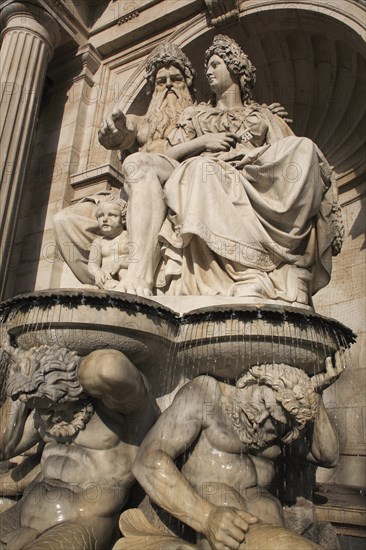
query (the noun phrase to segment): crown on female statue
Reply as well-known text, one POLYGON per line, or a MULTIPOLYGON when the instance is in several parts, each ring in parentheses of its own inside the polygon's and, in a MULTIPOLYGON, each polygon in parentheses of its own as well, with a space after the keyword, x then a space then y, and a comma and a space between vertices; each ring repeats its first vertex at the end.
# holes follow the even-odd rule
POLYGON ((225 35, 220 34, 215 36, 212 45, 205 51, 205 67, 207 71, 209 59, 215 54, 222 58, 231 73, 238 78, 241 88, 243 101, 248 101, 251 97, 251 91, 255 84, 256 79, 255 75, 256 69, 239 45, 232 39, 225 35))
POLYGON ((236 70, 234 66, 231 68, 237 73, 241 72, 242 67, 245 67, 250 70, 255 71, 254 67, 251 63, 248 57, 244 52, 236 41, 226 35, 219 34, 214 37, 213 42, 206 52, 205 59, 207 64, 209 58, 217 52, 222 57, 230 61, 232 65, 235 58, 238 62, 233 65, 237 65, 236 70))
POLYGON ((213 40, 212 47, 220 47, 227 50, 229 53, 229 50, 232 54, 237 55, 243 55, 247 57, 237 42, 228 36, 226 35, 219 34, 215 36, 213 40))

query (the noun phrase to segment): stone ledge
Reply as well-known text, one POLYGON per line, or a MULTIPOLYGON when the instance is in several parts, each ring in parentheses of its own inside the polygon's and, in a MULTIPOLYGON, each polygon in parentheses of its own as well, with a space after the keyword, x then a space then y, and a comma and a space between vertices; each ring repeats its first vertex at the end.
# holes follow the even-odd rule
POLYGON ((76 173, 70 176, 70 184, 74 190, 74 195, 73 202, 77 201, 88 195, 102 191, 108 190, 112 188, 121 188, 123 183, 122 174, 110 164, 100 166, 78 173, 76 173))
POLYGON ((366 490, 362 488, 342 485, 322 484, 317 487, 314 498, 318 520, 326 522, 331 522, 335 528, 338 535, 347 535, 361 537, 366 537, 366 501, 365 496, 366 490))

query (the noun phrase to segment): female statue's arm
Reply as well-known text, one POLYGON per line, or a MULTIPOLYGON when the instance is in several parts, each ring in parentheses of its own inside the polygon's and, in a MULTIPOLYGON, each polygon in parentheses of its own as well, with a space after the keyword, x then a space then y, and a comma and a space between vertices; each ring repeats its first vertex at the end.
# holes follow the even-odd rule
POLYGON ((219 152, 228 151, 232 148, 234 148, 240 139, 236 134, 228 132, 223 132, 219 133, 209 133, 195 138, 189 141, 177 144, 168 148, 166 154, 170 157, 178 161, 181 161, 191 157, 198 156, 204 152, 219 152))

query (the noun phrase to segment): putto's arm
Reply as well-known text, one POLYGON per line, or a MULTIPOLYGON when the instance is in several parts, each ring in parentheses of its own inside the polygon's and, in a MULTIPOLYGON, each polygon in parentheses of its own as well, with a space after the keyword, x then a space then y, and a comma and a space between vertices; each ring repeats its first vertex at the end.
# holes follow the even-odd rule
POLYGON ((88 262, 88 271, 93 278, 96 286, 100 288, 104 288, 104 284, 108 278, 108 273, 101 268, 102 264, 102 258, 101 237, 97 237, 92 243, 88 262))

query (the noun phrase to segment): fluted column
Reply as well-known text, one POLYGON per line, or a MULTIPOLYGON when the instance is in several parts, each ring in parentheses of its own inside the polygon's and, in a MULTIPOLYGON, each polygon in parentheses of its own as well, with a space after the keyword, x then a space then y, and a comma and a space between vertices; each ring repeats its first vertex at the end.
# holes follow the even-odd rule
POLYGON ((47 67, 59 38, 59 28, 54 19, 44 10, 37 5, 15 2, 6 7, 1 14, 1 23, 4 28, 1 35, 2 42, 0 53, 1 78, 0 83, 0 153, 1 157, 0 174, 0 232, 1 242, 0 289, 1 297, 4 297, 7 274, 12 247, 13 248, 17 218, 22 191, 23 182, 33 142, 47 67))

